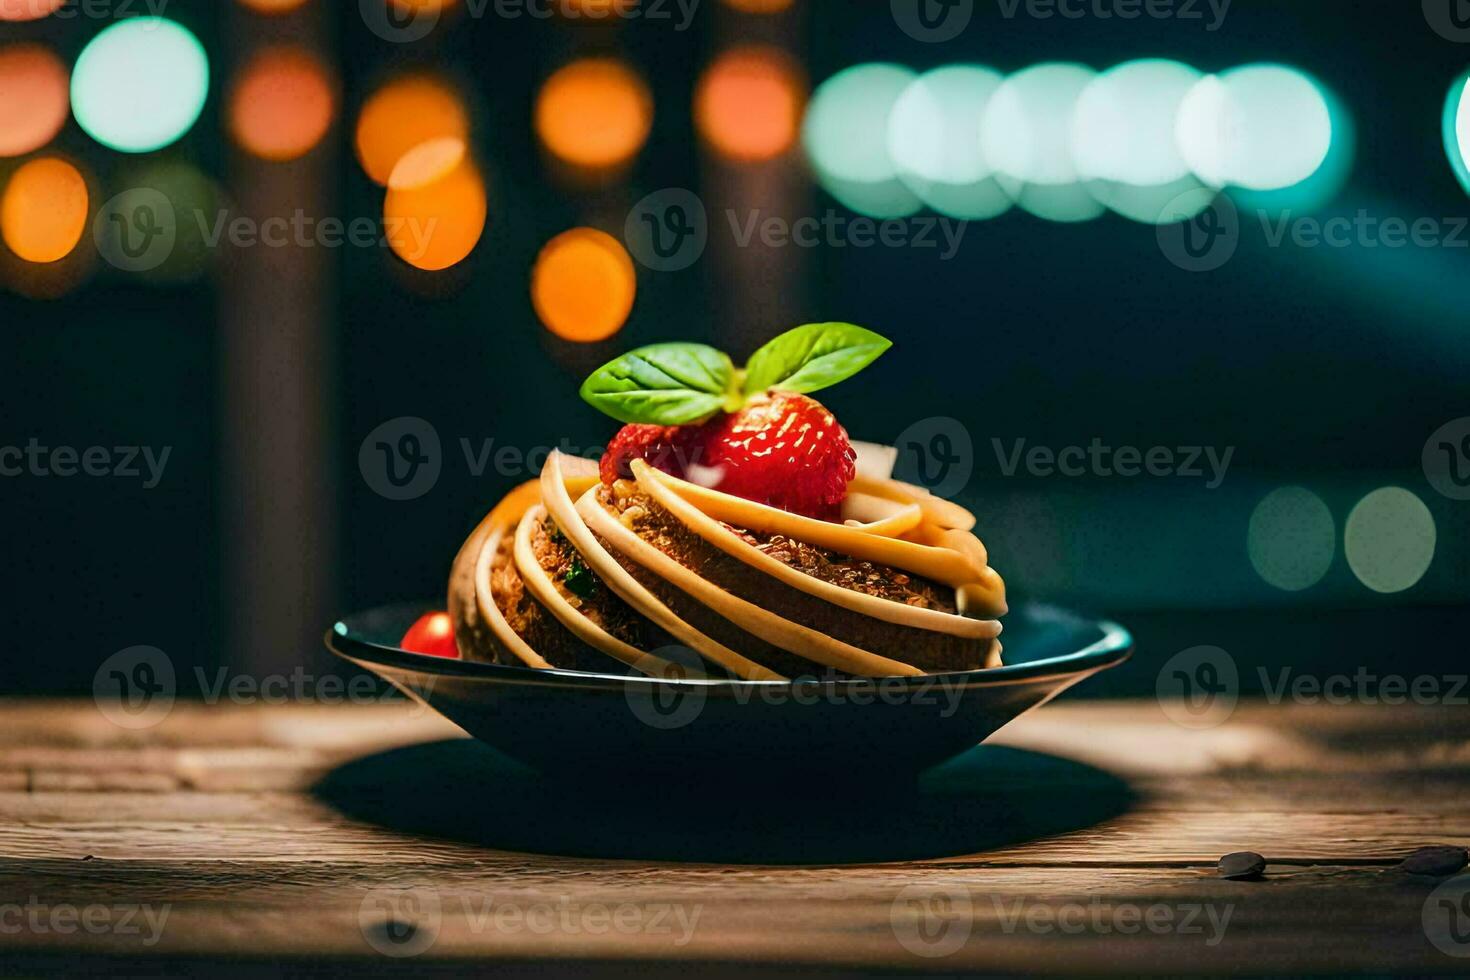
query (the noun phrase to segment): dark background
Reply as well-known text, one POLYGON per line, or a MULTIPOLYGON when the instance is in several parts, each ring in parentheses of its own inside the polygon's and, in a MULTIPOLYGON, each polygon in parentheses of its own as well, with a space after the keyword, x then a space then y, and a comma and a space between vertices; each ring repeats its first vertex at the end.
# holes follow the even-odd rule
MULTIPOLYGON (((1158 663, 1189 645, 1222 645, 1246 665, 1464 673, 1469 507, 1435 494, 1419 467, 1425 439, 1447 421, 1470 413, 1470 249, 1268 248, 1258 225, 1247 224, 1236 258, 1215 273, 1187 274, 1162 258, 1153 228, 1111 216, 1069 227, 1014 212, 970 227, 953 261, 915 249, 784 249, 772 258, 783 274, 752 279, 713 248, 688 271, 640 272, 638 300, 626 329, 604 344, 562 343, 536 322, 526 284, 536 253, 554 233, 585 223, 619 234, 631 202, 666 186, 766 203, 700 150, 689 115, 694 80, 716 52, 736 41, 776 38, 797 52, 813 85, 851 64, 878 59, 922 68, 973 60, 1010 72, 1043 60, 1079 60, 1100 68, 1142 56, 1176 57, 1207 72, 1269 59, 1310 71, 1336 93, 1357 124, 1356 158, 1346 189, 1317 213, 1451 219, 1470 210, 1446 160, 1439 127, 1445 95, 1470 53, 1431 30, 1417 3, 1236 0, 1218 32, 1202 21, 1009 18, 983 0, 966 32, 948 44, 919 44, 896 28, 885 3, 803 0, 779 19, 741 16, 705 0, 689 32, 640 21, 614 26, 458 16, 416 45, 389 45, 365 29, 352 2, 262 26, 232 3, 176 1, 166 10, 203 39, 215 70, 206 114, 181 142, 155 156, 192 162, 240 201, 275 200, 342 218, 381 214, 382 192, 361 173, 350 149, 351 121, 371 88, 400 68, 430 64, 460 79, 473 104, 475 148, 490 187, 490 226, 473 256, 447 274, 416 274, 383 250, 345 248, 311 256, 280 293, 270 288, 271 265, 226 252, 199 282, 162 288, 101 271, 60 299, 36 300, 0 291, 0 444, 172 446, 167 472, 155 490, 121 479, 3 477, 3 694, 89 692, 99 662, 136 643, 161 647, 180 665, 332 669, 317 639, 337 612, 442 593, 448 565, 465 532, 523 473, 472 475, 458 444, 599 446, 615 427, 575 397, 581 378, 600 362, 641 343, 671 339, 711 341, 740 359, 771 334, 807 320, 854 320, 894 338, 895 349, 862 376, 822 395, 855 438, 884 442, 926 416, 955 416, 975 441, 974 475, 960 499, 980 515, 980 532, 1013 592, 1109 613, 1137 630, 1140 657, 1087 689, 1092 693, 1152 693, 1158 663), (613 50, 636 64, 655 92, 654 134, 626 180, 594 192, 561 183, 535 145, 530 112, 540 83, 571 56, 613 50), (242 160, 221 132, 220 92, 249 44, 309 29, 341 79, 341 112, 327 141, 285 178, 242 160), (1341 553, 1341 523, 1363 494, 1390 483, 1411 489, 1432 509, 1440 534, 1434 565, 1413 590, 1379 597, 1355 580, 1341 553), (1235 446, 1233 468, 1217 491, 1187 479, 1004 478, 990 439, 1049 445, 1235 446), (1293 595, 1255 575, 1244 547, 1250 511, 1267 491, 1289 483, 1308 486, 1328 501, 1340 531, 1337 558, 1324 582, 1293 595), (443 440, 444 469, 435 489, 415 501, 386 501, 365 484, 356 464, 364 436, 383 421, 407 414, 429 420, 443 440), (319 400, 283 407, 264 381, 297 371, 319 400), (270 347, 280 329, 282 361, 241 375, 239 359, 270 347), (277 306, 303 294, 311 303, 283 318, 277 306)), ((98 24, 0 25, 0 40, 42 38, 70 61, 98 24)), ((91 143, 72 121, 56 144, 86 160, 104 184, 127 162, 91 143)), ((842 208, 801 176, 796 216, 842 208)))

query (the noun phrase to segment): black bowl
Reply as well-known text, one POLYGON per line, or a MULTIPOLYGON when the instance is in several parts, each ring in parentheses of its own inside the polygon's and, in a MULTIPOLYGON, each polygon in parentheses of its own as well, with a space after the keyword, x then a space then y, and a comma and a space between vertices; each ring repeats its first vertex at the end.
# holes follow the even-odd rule
POLYGON ((326 644, 334 653, 374 673, 443 714, 473 736, 517 760, 553 776, 621 779, 640 774, 722 779, 805 775, 823 780, 856 777, 914 775, 970 749, 1025 712, 1043 704, 1089 676, 1127 660, 1133 641, 1126 629, 1040 605, 1023 605, 1005 618, 1005 666, 993 669, 902 678, 786 681, 661 680, 642 675, 533 669, 437 658, 400 650, 395 644, 429 605, 421 603, 386 607, 346 617, 326 633, 326 644))

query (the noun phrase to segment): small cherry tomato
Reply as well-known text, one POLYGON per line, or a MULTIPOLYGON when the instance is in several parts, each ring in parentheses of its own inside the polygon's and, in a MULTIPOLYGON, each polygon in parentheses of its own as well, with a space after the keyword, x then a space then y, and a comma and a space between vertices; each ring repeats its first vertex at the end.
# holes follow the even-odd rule
POLYGON ((403 636, 400 645, 402 649, 426 655, 456 659, 460 656, 455 642, 453 622, 447 612, 432 612, 426 614, 416 621, 403 636))

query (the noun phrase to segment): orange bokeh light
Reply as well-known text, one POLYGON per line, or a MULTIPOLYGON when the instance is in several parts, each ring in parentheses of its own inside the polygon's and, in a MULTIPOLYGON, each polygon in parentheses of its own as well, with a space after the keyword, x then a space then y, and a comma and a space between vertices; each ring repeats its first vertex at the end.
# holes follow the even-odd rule
POLYGON ((410 75, 391 81, 373 94, 364 105, 359 116, 355 136, 355 146, 359 161, 366 173, 378 184, 387 185, 395 167, 405 154, 426 141, 450 137, 467 143, 469 131, 468 113, 458 93, 444 81, 426 75, 410 75))
POLYGON ((552 155, 575 166, 593 169, 613 168, 633 158, 645 143, 651 129, 653 110, 651 95, 641 78, 622 62, 609 58, 592 58, 573 62, 554 73, 543 86, 535 106, 535 128, 544 146, 552 155))
POLYGON ((0 0, 0 21, 14 22, 35 20, 52 14, 64 4, 66 0, 0 0))
POLYGON ((484 180, 475 166, 463 140, 450 137, 424 142, 403 156, 390 177, 384 205, 385 230, 391 249, 410 265, 426 271, 438 271, 457 264, 469 255, 483 235, 487 217, 487 195, 484 180))
POLYGON ((52 140, 65 123, 69 110, 69 81, 67 69, 51 51, 38 44, 19 44, 0 50, 0 157, 17 156, 36 150, 52 140))
POLYGON ((89 197, 86 180, 72 163, 53 157, 44 157, 27 162, 14 173, 0 198, 0 234, 13 253, 25 261, 36 263, 51 263, 66 257, 80 241, 88 219, 89 197))
POLYGON ((727 5, 737 10, 750 13, 775 13, 783 11, 791 7, 795 0, 725 0, 727 5))
POLYGON ((610 235, 595 229, 583 227, 570 230, 555 237, 541 251, 533 268, 531 289, 533 305, 543 324, 554 334, 566 340, 578 342, 595 342, 611 337, 623 327, 631 311, 636 295, 637 276, 632 261, 623 245, 610 235))
POLYGON ((298 47, 275 47, 258 52, 245 66, 235 84, 228 103, 228 120, 231 133, 238 144, 251 153, 266 160, 285 161, 300 157, 316 146, 327 132, 335 113, 335 97, 326 70, 314 55, 298 47))
POLYGON ((777 48, 762 46, 743 46, 726 51, 713 62, 700 81, 695 93, 694 112, 696 125, 702 137, 720 154, 734 159, 752 161, 770 159, 787 151, 797 139, 804 100, 804 85, 793 59, 777 48))
POLYGON ((297 9, 305 4, 306 0, 239 0, 244 6, 258 13, 269 14, 283 14, 297 9))

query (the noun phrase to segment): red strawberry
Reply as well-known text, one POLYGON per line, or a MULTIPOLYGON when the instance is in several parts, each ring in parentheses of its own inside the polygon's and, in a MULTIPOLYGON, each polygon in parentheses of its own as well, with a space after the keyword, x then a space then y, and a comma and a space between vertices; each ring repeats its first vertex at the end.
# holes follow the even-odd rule
POLYGON ((632 477, 630 462, 641 458, 656 468, 678 477, 692 479, 710 488, 800 514, 826 520, 837 520, 850 481, 854 478, 856 454, 844 429, 829 411, 809 396, 775 390, 732 414, 723 414, 698 426, 625 425, 612 440, 601 460, 600 475, 604 484, 632 477))
POLYGON ((836 520, 849 483, 855 476, 856 454, 844 429, 827 409, 809 396, 774 390, 734 414, 718 417, 709 423, 700 464, 711 468, 718 490, 796 513, 826 520, 836 520))
POLYGON ((684 476, 690 464, 700 462, 700 438, 703 426, 661 426, 649 424, 627 424, 619 431, 609 445, 601 459, 599 471, 603 483, 610 485, 617 479, 632 479, 630 464, 633 459, 643 459, 656 468, 675 476, 684 476))

